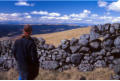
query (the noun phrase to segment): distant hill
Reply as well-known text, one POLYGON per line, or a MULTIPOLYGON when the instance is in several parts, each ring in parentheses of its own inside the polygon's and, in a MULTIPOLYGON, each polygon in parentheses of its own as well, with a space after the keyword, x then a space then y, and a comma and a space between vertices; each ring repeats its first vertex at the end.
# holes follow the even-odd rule
MULTIPOLYGON (((73 25, 66 25, 54 24, 56 25, 52 24, 54 25, 48 24, 38 24, 40 25, 33 24, 32 26, 33 30, 32 34, 33 32, 33 35, 38 34, 43 34, 57 32, 68 30, 79 28, 83 27, 85 26, 73 25)), ((22 28, 23 30, 24 25, 18 24, 20 25, 12 24, 13 25, 9 24, 0 24, 0 37, 10 37, 20 35, 22 32, 22 28)))

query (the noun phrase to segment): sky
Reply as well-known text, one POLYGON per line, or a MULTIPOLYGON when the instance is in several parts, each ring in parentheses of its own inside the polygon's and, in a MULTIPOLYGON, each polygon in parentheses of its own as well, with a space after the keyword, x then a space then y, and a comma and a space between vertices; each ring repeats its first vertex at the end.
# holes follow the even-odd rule
POLYGON ((89 24, 96 24, 113 23, 119 23, 120 21, 120 0, 73 0, 36 0, 0 0, 0 23, 9 23, 14 24, 12 23, 21 24, 66 24, 64 23, 71 24, 82 24, 80 23, 89 24))

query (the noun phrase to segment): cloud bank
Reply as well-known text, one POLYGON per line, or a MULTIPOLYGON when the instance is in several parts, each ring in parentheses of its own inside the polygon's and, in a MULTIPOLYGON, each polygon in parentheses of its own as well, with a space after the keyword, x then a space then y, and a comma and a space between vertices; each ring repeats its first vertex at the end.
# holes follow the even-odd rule
POLYGON ((107 4, 109 3, 102 0, 99 0, 98 3, 99 8, 100 7, 104 7, 109 11, 113 11, 120 12, 120 0, 118 0, 109 4, 107 4))
MULTIPOLYGON (((83 9, 82 12, 76 13, 64 14, 56 12, 51 12, 45 11, 39 10, 41 11, 33 11, 21 13, 0 13, 0 22, 4 22, 8 21, 8 22, 10 21, 24 23, 37 24, 35 23, 40 24, 42 23, 47 24, 45 23, 54 24, 59 24, 68 23, 73 24, 80 23, 93 24, 97 24, 112 23, 117 23, 119 22, 120 24, 120 16, 115 16, 111 15, 110 11, 120 12, 120 0, 115 1, 117 2, 112 2, 110 3, 106 2, 103 0, 99 0, 98 3, 98 5, 99 7, 107 9, 105 14, 101 15, 98 14, 87 9, 83 9)), ((20 0, 16 3, 14 4, 17 6, 33 6, 33 3, 29 3, 26 1, 20 0)))
POLYGON ((56 23, 54 24, 69 23, 73 23, 71 24, 79 23, 94 24, 98 24, 109 23, 113 23, 120 22, 120 16, 116 17, 105 15, 101 16, 95 13, 92 13, 92 11, 86 9, 81 12, 77 14, 75 13, 69 14, 65 14, 61 15, 61 13, 54 12, 40 11, 32 11, 28 13, 29 12, 23 13, 0 13, 0 21, 15 21, 19 22, 30 23, 32 24, 37 23, 41 24, 42 23, 46 24, 47 23, 52 24, 56 23))

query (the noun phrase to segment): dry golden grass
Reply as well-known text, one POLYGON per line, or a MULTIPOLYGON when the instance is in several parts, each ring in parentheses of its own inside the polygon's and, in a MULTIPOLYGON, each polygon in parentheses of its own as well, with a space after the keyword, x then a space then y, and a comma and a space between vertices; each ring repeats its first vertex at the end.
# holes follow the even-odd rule
MULTIPOLYGON (((115 73, 113 71, 108 69, 109 68, 98 68, 93 71, 87 72, 79 72, 78 69, 74 67, 75 68, 72 68, 68 70, 62 72, 54 71, 45 70, 41 69, 39 70, 39 74, 36 78, 36 80, 81 80, 79 79, 83 76, 85 76, 87 80, 109 80, 112 73, 113 74, 115 73)), ((17 74, 16 70, 12 69, 7 72, 4 72, 0 73, 0 79, 9 80, 16 80, 18 77, 18 72, 17 74)))
MULTIPOLYGON (((39 70, 39 74, 36 79, 39 80, 78 80, 82 77, 80 76, 84 76, 88 79, 86 80, 108 80, 110 79, 110 75, 113 74, 113 71, 108 69, 109 68, 98 68, 93 71, 89 72, 79 72, 77 68, 72 68, 70 69, 62 72, 54 71, 50 71, 41 69, 39 70)), ((57 46, 59 45, 61 40, 66 39, 70 39, 74 37, 77 38, 81 37, 79 36, 83 34, 87 34, 89 33, 91 28, 89 27, 85 27, 87 28, 80 28, 66 31, 54 33, 49 34, 33 35, 33 37, 43 37, 46 41, 46 43, 51 44, 55 44, 53 45, 57 46)), ((7 72, 0 72, 0 79, 10 79, 8 80, 12 79, 10 80, 14 79, 14 80, 18 78, 18 74, 16 70, 12 69, 7 72)))
POLYGON ((60 44, 61 40, 66 39, 70 39, 74 37, 77 38, 81 37, 80 36, 80 35, 89 33, 89 30, 90 32, 91 27, 85 27, 87 28, 82 28, 74 29, 66 31, 53 33, 48 34, 34 35, 32 36, 35 37, 41 37, 45 39, 46 41, 46 43, 55 45, 56 46, 60 44))

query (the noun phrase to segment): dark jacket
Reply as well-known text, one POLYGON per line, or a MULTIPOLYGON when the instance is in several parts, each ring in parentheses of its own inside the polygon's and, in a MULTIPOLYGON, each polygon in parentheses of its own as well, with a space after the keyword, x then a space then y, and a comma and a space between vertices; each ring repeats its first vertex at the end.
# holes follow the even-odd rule
POLYGON ((13 53, 15 58, 17 62, 18 68, 19 73, 21 76, 22 77, 25 79, 33 79, 37 76, 39 68, 39 64, 37 52, 37 49, 34 41, 31 37, 27 38, 23 37, 24 38, 17 39, 15 42, 15 43, 13 47, 13 53))

